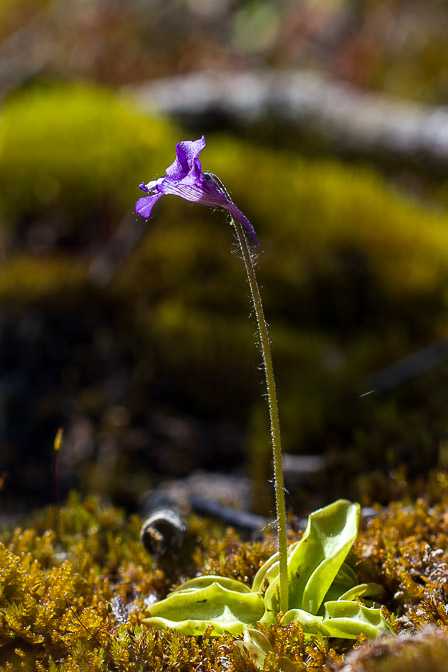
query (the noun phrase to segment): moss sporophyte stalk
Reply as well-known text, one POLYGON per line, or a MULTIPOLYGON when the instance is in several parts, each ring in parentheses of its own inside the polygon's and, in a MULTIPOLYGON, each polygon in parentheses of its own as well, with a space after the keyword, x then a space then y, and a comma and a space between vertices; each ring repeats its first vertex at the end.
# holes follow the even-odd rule
POLYGON ((161 628, 171 628, 188 635, 202 635, 207 630, 216 636, 226 631, 236 635, 245 634, 245 644, 255 661, 262 665, 269 643, 255 628, 257 624, 270 625, 275 623, 280 613, 280 623, 286 625, 296 620, 302 626, 305 634, 323 637, 355 638, 362 633, 370 638, 392 631, 378 606, 364 606, 359 598, 379 596, 381 588, 373 583, 357 584, 356 576, 345 559, 357 536, 359 521, 359 505, 340 500, 310 515, 307 528, 301 540, 287 548, 286 521, 280 430, 276 391, 269 336, 251 252, 251 245, 259 243, 255 231, 245 215, 236 207, 218 177, 203 170, 199 156, 206 143, 204 137, 198 140, 180 142, 176 147, 176 160, 167 168, 165 176, 139 186, 147 195, 136 202, 136 213, 148 218, 155 203, 164 194, 175 195, 194 203, 223 208, 230 213, 243 260, 255 310, 264 366, 269 406, 273 455, 278 543, 278 552, 268 559, 257 572, 251 587, 231 578, 216 576, 201 576, 184 583, 167 597, 149 608, 146 623, 161 628))

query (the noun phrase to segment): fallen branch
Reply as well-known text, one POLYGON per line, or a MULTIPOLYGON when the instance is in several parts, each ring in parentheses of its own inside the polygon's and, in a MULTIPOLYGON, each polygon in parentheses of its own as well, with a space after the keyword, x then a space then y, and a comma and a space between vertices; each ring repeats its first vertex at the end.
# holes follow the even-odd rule
POLYGON ((288 139, 293 145, 298 136, 305 134, 324 144, 327 149, 345 155, 368 157, 376 159, 417 164, 439 173, 448 167, 448 107, 427 107, 417 104, 394 101, 384 96, 362 93, 345 84, 333 82, 317 74, 287 71, 264 70, 241 73, 208 72, 156 80, 135 86, 128 90, 146 112, 170 115, 205 131, 226 123, 239 127, 252 126, 269 121, 270 133, 274 122, 274 133, 293 133, 288 139))

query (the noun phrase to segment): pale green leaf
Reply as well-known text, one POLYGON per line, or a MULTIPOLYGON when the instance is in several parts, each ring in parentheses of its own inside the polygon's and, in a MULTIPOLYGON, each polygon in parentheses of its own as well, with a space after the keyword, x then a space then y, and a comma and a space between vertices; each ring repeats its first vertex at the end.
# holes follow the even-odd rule
POLYGON ((254 626, 264 613, 264 605, 261 596, 257 593, 250 592, 246 593, 230 590, 216 582, 201 589, 173 592, 165 599, 152 605, 148 610, 149 617, 143 621, 147 624, 162 628, 170 628, 189 635, 202 635, 210 624, 214 627, 212 634, 217 635, 227 631, 233 634, 242 634, 245 627, 254 626))
MULTIPOLYGON (((384 593, 384 588, 378 584, 372 583, 365 583, 363 584, 359 584, 348 590, 344 593, 339 596, 337 600, 348 601, 352 601, 359 598, 363 597, 377 597, 384 593)), ((326 598, 326 602, 331 600, 326 598)))
MULTIPOLYGON (((316 614, 334 580, 338 574, 357 535, 360 508, 358 504, 353 504, 346 500, 339 500, 313 513, 309 517, 307 528, 302 538, 288 558, 288 583, 289 587, 288 600, 289 607, 301 609, 316 614)), ((266 609, 273 614, 279 611, 278 589, 278 575, 270 585, 265 595, 266 609)), ((345 577, 349 573, 345 568, 345 577)))
POLYGON ((269 582, 268 573, 271 578, 271 582, 275 578, 275 574, 278 574, 279 568, 279 552, 272 554, 268 559, 257 571, 253 580, 252 587, 252 592, 259 592, 264 588, 265 580, 266 578, 269 582), (275 566, 276 570, 272 571, 275 566))
POLYGON ((272 644, 264 634, 258 630, 247 628, 244 632, 244 639, 235 643, 235 646, 246 651, 250 656, 253 662, 259 669, 263 669, 266 656, 269 651, 272 650, 272 644))
POLYGON ((316 614, 328 590, 333 582, 357 536, 360 506, 344 500, 338 500, 332 504, 311 514, 309 518, 307 529, 300 543, 291 557, 288 564, 289 594, 289 605, 316 614))
POLYGON ((350 587, 356 585, 358 581, 356 574, 352 567, 345 562, 341 566, 334 580, 339 583, 344 584, 350 587))
POLYGON ((349 588, 344 584, 335 581, 330 587, 325 596, 323 604, 318 612, 323 614, 324 605, 328 602, 339 600, 353 601, 354 600, 363 597, 377 597, 383 593, 384 591, 383 587, 378 584, 372 583, 357 584, 349 588))
POLYGON ((250 643, 256 646, 260 649, 266 654, 272 649, 272 645, 268 638, 259 630, 251 628, 246 628, 244 632, 244 643, 250 643))
POLYGON ((214 575, 206 575, 204 576, 200 576, 184 582, 177 588, 173 592, 177 593, 189 591, 195 591, 216 583, 229 590, 243 593, 247 593, 251 591, 249 587, 241 582, 231 578, 214 575))
POLYGON ((320 634, 320 627, 323 620, 323 616, 317 616, 300 609, 291 609, 282 617, 281 622, 282 625, 287 625, 292 622, 298 622, 302 627, 305 634, 310 635, 316 635, 320 634))
MULTIPOLYGON (((277 552, 268 558, 268 559, 258 570, 254 578, 252 586, 252 591, 257 592, 262 591, 264 588, 266 583, 269 584, 278 576, 279 570, 279 553, 277 552)), ((292 554, 294 550, 301 541, 295 541, 287 548, 288 557, 292 554)))
POLYGON ((325 616, 320 626, 321 633, 326 636, 331 637, 354 639, 362 633, 369 639, 373 639, 382 634, 393 634, 393 630, 384 617, 380 609, 368 608, 356 601, 338 601, 325 603, 325 616))
POLYGON ((238 650, 245 653, 245 655, 250 657, 251 661, 259 670, 263 670, 264 666, 264 662, 266 657, 266 653, 261 649, 252 643, 239 640, 235 642, 234 647, 238 650))
MULTIPOLYGON (((244 633, 244 640, 235 642, 235 647, 246 652, 250 657, 252 661, 259 670, 264 670, 265 660, 268 653, 274 651, 273 645, 265 635, 258 630, 252 629, 246 629, 244 633)), ((293 661, 285 656, 276 656, 275 661, 276 670, 279 672, 304 672, 307 666, 301 660, 293 661)))

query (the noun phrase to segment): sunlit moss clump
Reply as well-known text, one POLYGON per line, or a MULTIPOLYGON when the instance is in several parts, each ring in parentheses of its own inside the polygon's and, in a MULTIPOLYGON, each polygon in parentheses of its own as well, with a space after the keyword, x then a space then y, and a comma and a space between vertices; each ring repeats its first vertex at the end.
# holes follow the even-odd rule
MULTIPOLYGON (((249 584, 259 566, 273 552, 272 539, 268 537, 262 542, 241 542, 234 531, 223 532, 215 525, 191 517, 186 542, 179 555, 157 561, 149 556, 138 540, 140 521, 135 515, 127 519, 116 509, 101 506, 94 498, 82 502, 72 495, 67 505, 58 512, 53 507, 33 517, 25 528, 2 532, 0 547, 0 668, 6 671, 142 670, 184 672, 199 669, 211 672, 254 672, 254 664, 243 648, 229 635, 192 637, 157 630, 144 625, 145 600, 161 599, 175 586, 199 573, 218 573, 249 584)), ((375 581, 384 587, 383 601, 395 616, 394 628, 399 637, 367 643, 362 635, 354 644, 334 639, 323 641, 305 637, 296 622, 287 626, 273 625, 263 631, 273 645, 264 662, 264 670, 357 670, 377 672, 406 672, 412 662, 422 672, 441 671, 448 647, 448 619, 445 606, 447 600, 448 520, 445 514, 448 503, 448 475, 435 473, 423 499, 382 509, 361 531, 348 562, 362 581, 375 581)), ((290 533, 290 542, 300 537, 300 533, 290 533)))
POLYGON ((161 120, 147 120, 121 98, 106 89, 98 89, 82 84, 56 87, 38 87, 12 98, 3 105, 0 127, 0 228, 25 233, 33 226, 56 228, 53 237, 86 243, 93 238, 109 233, 125 214, 132 211, 131 203, 136 189, 135 176, 146 174, 147 169, 155 170, 165 159, 163 148, 174 143, 176 136, 173 126, 161 120))

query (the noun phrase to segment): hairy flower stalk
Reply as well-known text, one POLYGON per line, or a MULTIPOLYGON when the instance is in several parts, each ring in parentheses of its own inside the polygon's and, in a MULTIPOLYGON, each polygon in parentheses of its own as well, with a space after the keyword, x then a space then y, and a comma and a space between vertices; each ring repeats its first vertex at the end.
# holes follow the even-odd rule
POLYGON ((286 523, 286 516, 280 430, 276 389, 267 323, 265 319, 261 297, 252 258, 244 231, 239 221, 232 220, 234 225, 238 241, 242 254, 255 311, 265 371, 270 417, 274 472, 279 559, 279 591, 280 611, 286 613, 288 608, 287 544, 286 523))
POLYGON ((263 309, 262 302, 246 234, 250 235, 255 244, 259 244, 254 230, 248 219, 234 204, 221 181, 211 173, 203 172, 199 156, 206 143, 203 136, 200 140, 180 142, 176 147, 176 158, 163 177, 139 186, 147 195, 137 201, 136 212, 144 217, 149 217, 155 203, 164 194, 176 195, 188 201, 213 207, 217 206, 226 209, 231 216, 243 258, 254 306, 259 333, 267 387, 270 417, 273 454, 279 558, 279 601, 280 611, 286 613, 288 609, 287 540, 286 529, 286 516, 283 477, 281 444, 276 391, 268 331, 263 309))

